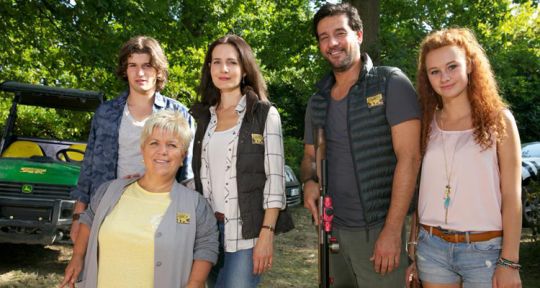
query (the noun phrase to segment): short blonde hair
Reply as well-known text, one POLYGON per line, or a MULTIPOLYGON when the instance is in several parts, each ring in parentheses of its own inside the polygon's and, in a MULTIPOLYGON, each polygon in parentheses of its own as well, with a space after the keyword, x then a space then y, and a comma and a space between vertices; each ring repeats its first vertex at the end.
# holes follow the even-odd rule
POLYGON ((152 114, 145 124, 142 131, 140 141, 141 139, 141 147, 152 133, 156 128, 162 129, 164 132, 168 132, 178 137, 182 145, 184 152, 187 152, 192 138, 192 133, 188 123, 182 114, 176 111, 163 110, 156 113, 152 114))

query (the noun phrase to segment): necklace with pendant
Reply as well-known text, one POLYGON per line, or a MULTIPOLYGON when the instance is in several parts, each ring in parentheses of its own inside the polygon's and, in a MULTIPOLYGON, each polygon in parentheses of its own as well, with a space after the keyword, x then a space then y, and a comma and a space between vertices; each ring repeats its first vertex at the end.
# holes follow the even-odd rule
POLYGON ((450 205, 452 193, 452 188, 450 184, 451 182, 451 176, 453 171, 453 167, 455 155, 457 144, 454 146, 454 150, 452 154, 452 157, 449 168, 447 153, 445 137, 444 125, 442 118, 440 119, 441 135, 443 145, 443 150, 445 166, 446 185, 445 186, 443 196, 443 201, 445 212, 445 224, 448 224, 448 210, 450 205))

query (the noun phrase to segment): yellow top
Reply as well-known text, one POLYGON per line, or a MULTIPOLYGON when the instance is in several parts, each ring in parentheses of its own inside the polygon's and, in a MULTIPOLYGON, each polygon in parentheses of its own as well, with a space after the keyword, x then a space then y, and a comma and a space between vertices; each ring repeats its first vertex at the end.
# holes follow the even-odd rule
POLYGON ((135 181, 126 190, 117 204, 105 219, 100 228, 98 238, 99 247, 98 280, 98 287, 131 287, 153 287, 154 279, 154 236, 164 214, 171 201, 169 193, 153 193, 145 190, 135 181))

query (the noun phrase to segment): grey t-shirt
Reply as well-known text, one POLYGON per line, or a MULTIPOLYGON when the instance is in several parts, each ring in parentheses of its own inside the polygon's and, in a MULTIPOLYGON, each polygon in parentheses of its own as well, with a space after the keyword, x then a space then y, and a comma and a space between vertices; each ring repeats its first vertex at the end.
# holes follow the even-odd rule
MULTIPOLYGON (((334 214, 334 225, 339 228, 361 228, 366 226, 355 175, 350 145, 347 120, 348 102, 348 94, 343 100, 335 101, 330 97, 325 124, 328 173, 328 193, 333 198, 334 214)), ((390 126, 394 126, 408 120, 420 118, 420 111, 415 90, 409 80, 403 72, 397 70, 388 78, 386 98, 386 117, 390 126)), ((312 132, 311 113, 311 107, 309 101, 305 116, 304 144, 314 144, 312 132)))
POLYGON ((117 178, 123 178, 130 175, 141 175, 145 173, 145 168, 141 151, 140 135, 142 134, 143 127, 148 117, 141 121, 137 121, 130 113, 128 106, 126 103, 122 116, 121 123, 119 129, 118 145, 117 178))

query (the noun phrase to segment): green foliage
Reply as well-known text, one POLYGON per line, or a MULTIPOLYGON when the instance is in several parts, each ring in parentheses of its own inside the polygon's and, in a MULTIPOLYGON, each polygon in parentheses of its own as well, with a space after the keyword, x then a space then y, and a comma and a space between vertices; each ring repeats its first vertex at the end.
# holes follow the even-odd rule
POLYGON ((509 104, 517 120, 522 141, 531 141, 540 139, 540 85, 540 23, 538 1, 519 1, 513 2, 509 0, 486 0, 432 1, 390 0, 381 2, 381 64, 400 67, 414 83, 419 44, 426 34, 433 30, 451 27, 466 27, 473 30, 486 51, 498 80, 502 95, 509 104))
POLYGON ((416 63, 419 45, 422 40, 430 31, 453 27, 467 27, 478 32, 477 27, 482 25, 488 29, 492 29, 499 26, 505 15, 509 13, 510 0, 482 0, 432 1, 420 0, 416 1, 406 0, 390 0, 381 2, 381 56, 382 64, 400 67, 411 79, 415 79, 416 69, 416 63))
POLYGON ((300 174, 300 166, 303 155, 303 141, 297 138, 293 137, 285 137, 284 140, 285 159, 286 164, 290 166, 298 177, 300 174))
MULTIPOLYGON (((80 1, 0 0, 0 30, 3 36, 0 42, 0 81, 9 80, 91 90, 105 91, 107 99, 115 98, 127 85, 114 76, 118 51, 124 41, 133 36, 144 34, 160 40, 169 59, 170 75, 164 94, 178 99, 188 105, 196 100, 200 73, 207 47, 213 40, 228 33, 238 33, 251 44, 262 68, 268 84, 270 98, 277 106, 281 114, 285 135, 294 139, 302 139, 305 103, 314 90, 314 84, 328 68, 321 56, 311 31, 311 19, 315 10, 325 1, 313 0, 245 0, 172 0, 168 1, 146 0, 142 1, 120 0, 80 1)), ((510 104, 518 122, 523 140, 539 140, 540 133, 539 76, 539 44, 538 1, 482 0, 435 1, 417 0, 381 0, 380 38, 381 64, 401 67, 414 83, 418 44, 430 30, 454 26, 465 26, 474 30, 487 51, 499 81, 502 94, 510 104)), ((39 112, 29 108, 21 110, 21 133, 39 133, 55 138, 66 137, 76 139, 85 138, 89 116, 80 117, 58 112, 39 112), (44 123, 35 126, 38 119, 44 123)), ((300 157, 302 143, 298 140, 285 145, 299 146, 288 150, 300 157)), ((2 97, 0 104, 4 118, 9 106, 2 97)))
MULTIPOLYGON (((9 0, 0 2, 0 31, 5 31, 4 41, 0 41, 0 81, 9 80, 91 90, 105 91, 107 99, 115 98, 127 85, 114 76, 118 51, 124 41, 133 36, 142 34, 152 36, 160 41, 169 59, 169 81, 163 93, 190 105, 197 98, 196 89, 206 49, 210 42, 228 33, 238 33, 251 44, 263 70, 268 83, 270 97, 281 108, 285 131, 296 137, 301 137, 303 119, 294 117, 303 115, 304 103, 311 93, 312 86, 320 70, 317 57, 318 52, 308 31, 313 11, 308 0, 273 1, 194 0, 156 1, 43 1, 35 0, 23 1, 9 0), (282 109, 291 104, 296 111, 282 109)), ((32 108, 23 108, 20 112, 21 130, 16 131, 26 135, 37 134, 60 139, 64 134, 74 132, 69 138, 79 138, 87 126, 88 116, 71 120, 63 119, 55 112, 37 112, 32 108), (78 132, 69 126, 74 123, 81 125, 78 132), (57 131, 49 131, 49 127, 63 127, 57 131)), ((10 107, 4 101, 2 107, 10 107)))
POLYGON ((530 1, 518 6, 512 7, 511 12, 506 14, 503 23, 495 29, 488 29, 483 27, 483 34, 488 37, 486 50, 491 59, 500 87, 501 93, 509 105, 516 118, 522 142, 536 141, 540 140, 540 92, 540 37, 540 23, 539 10, 530 1))

